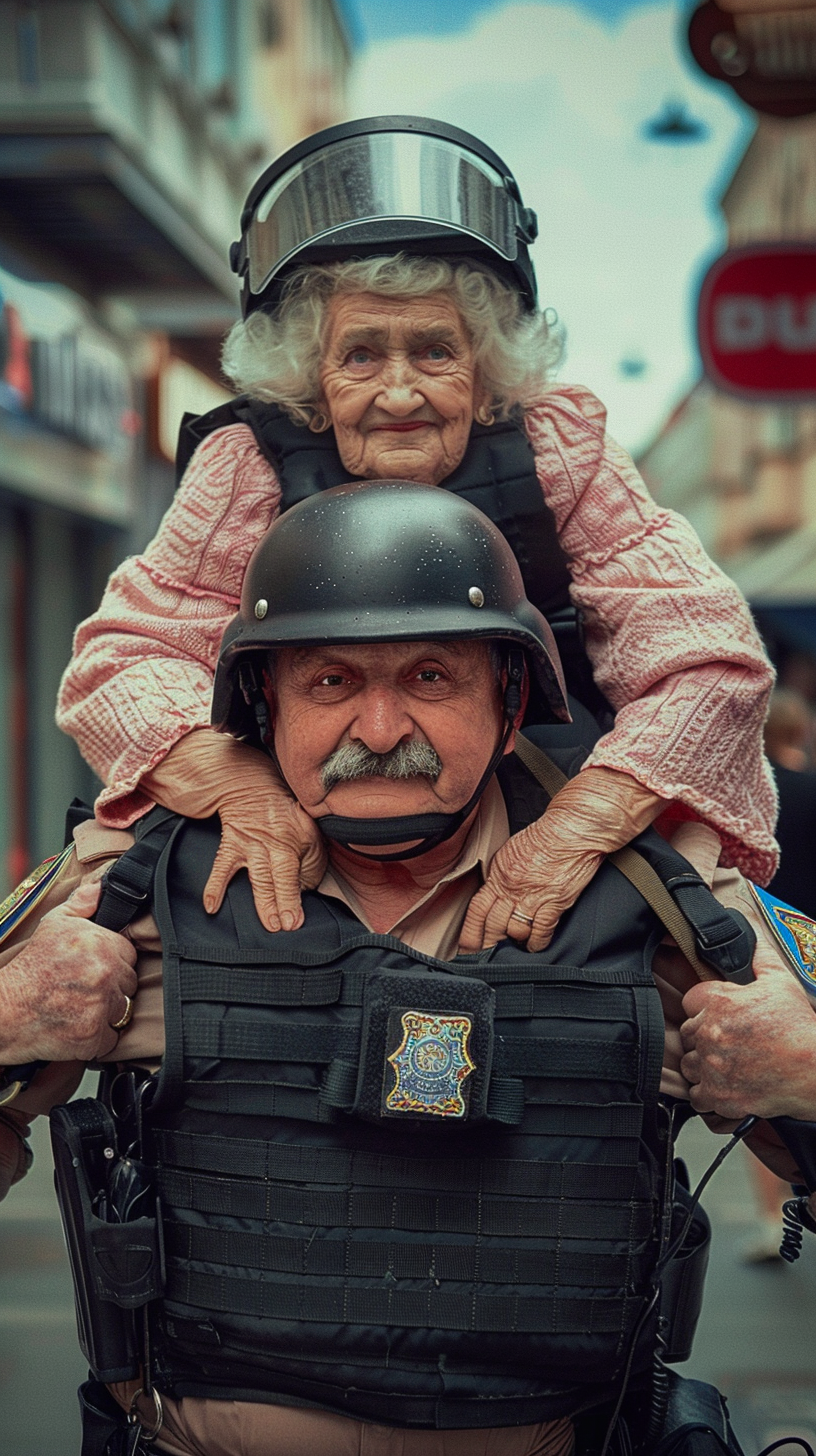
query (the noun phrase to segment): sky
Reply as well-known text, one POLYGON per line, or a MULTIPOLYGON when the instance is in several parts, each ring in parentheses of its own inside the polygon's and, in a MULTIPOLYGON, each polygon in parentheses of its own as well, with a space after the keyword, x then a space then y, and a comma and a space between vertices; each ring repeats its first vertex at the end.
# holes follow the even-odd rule
MULTIPOLYGON (((444 34, 463 29, 482 13, 495 7, 495 0, 348 0, 349 17, 359 38, 369 42, 410 34, 444 34)), ((608 22, 614 22, 624 13, 647 4, 649 0, 581 0, 580 8, 608 22)), ((570 0, 559 0, 560 4, 570 0)))
POLYGON ((717 202, 752 134, 752 114, 726 88, 708 80, 688 56, 685 46, 686 5, 638 0, 529 0, 525 3, 491 0, 355 0, 362 40, 352 78, 350 115, 411 113, 436 117, 475 133, 502 156, 519 181, 524 202, 538 212, 540 233, 533 250, 542 306, 554 307, 566 332, 566 352, 558 377, 590 386, 608 407, 610 431, 633 453, 645 448, 701 372, 693 324, 697 292, 704 269, 726 246, 725 226, 717 202), (649 141, 643 129, 668 104, 681 104, 706 130, 702 140, 684 144, 649 141))

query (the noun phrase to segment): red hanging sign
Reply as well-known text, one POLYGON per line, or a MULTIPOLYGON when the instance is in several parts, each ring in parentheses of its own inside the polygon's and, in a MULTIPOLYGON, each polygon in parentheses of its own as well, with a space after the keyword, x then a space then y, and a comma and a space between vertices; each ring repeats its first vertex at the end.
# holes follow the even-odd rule
POLYGON ((698 308, 698 339, 706 374, 718 388, 750 398, 804 403, 816 401, 816 243, 768 243, 731 249, 713 264, 702 283, 698 308))
POLYGON ((692 13, 687 34, 693 58, 708 75, 731 86, 740 98, 759 112, 792 118, 816 112, 816 5, 810 0, 732 0, 703 0, 692 13))

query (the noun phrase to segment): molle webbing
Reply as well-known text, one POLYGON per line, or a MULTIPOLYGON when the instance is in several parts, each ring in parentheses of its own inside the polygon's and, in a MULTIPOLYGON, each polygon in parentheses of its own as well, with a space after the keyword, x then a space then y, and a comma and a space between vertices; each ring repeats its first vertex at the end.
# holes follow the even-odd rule
MULTIPOLYGON (((267 1025, 249 1013, 238 1013, 226 1021, 202 1017, 193 1019, 185 1035, 185 1052, 188 1057, 257 1061, 266 1059, 288 1063, 329 1064, 355 1055, 359 1044, 359 1026, 338 1027, 322 1025, 319 1021, 290 1025, 267 1025)), ((637 1048, 633 1046, 606 1046, 595 1040, 572 1039, 564 1046, 564 1036, 540 1035, 534 1039, 503 1036, 494 1058, 494 1074, 545 1077, 557 1066, 559 1077, 583 1077, 591 1069, 595 1076, 630 1080, 636 1076, 638 1064, 637 1048)))
POLYGON ((619 1334, 622 1308, 639 1309, 640 1300, 614 1296, 604 1301, 594 1290, 589 1297, 543 1295, 537 1299, 515 1294, 490 1296, 465 1289, 458 1293, 432 1289, 356 1288, 346 1280, 334 1287, 322 1279, 311 1287, 303 1283, 267 1282, 187 1270, 180 1282, 185 1302, 205 1309, 282 1322, 355 1325, 450 1331, 503 1334, 539 1333, 543 1328, 556 1330, 561 1334, 619 1334))
POLYGON ((205 916, 199 900, 217 842, 217 825, 186 822, 162 859, 155 904, 164 943, 167 1055, 150 1117, 167 1255, 166 1304, 156 1339, 166 1387, 181 1394, 245 1391, 262 1400, 280 1392, 319 1403, 363 1418, 410 1422, 468 1426, 548 1419, 571 1411, 617 1377, 655 1265, 660 1198, 659 1149, 648 1151, 662 1058, 662 1017, 644 946, 659 937, 654 917, 639 895, 610 871, 596 876, 580 920, 567 916, 547 951, 534 957, 506 942, 486 955, 440 963, 387 936, 370 935, 338 901, 307 893, 303 930, 269 935, 254 916, 248 883, 239 877, 216 917, 205 916), (366 1120, 352 1108, 371 978, 415 986, 416 1005, 449 983, 483 982, 496 991, 492 1076, 483 1120, 454 1125, 366 1120))
POLYGON ((256 1180, 259 1190, 273 1181, 310 1184, 325 1183, 404 1191, 406 1187, 435 1188, 441 1193, 496 1195, 521 1195, 533 1198, 560 1196, 581 1197, 587 1188, 602 1189, 608 1198, 630 1198, 636 1190, 632 1166, 614 1166, 610 1150, 591 1164, 548 1162, 532 1159, 487 1159, 406 1156, 292 1144, 276 1146, 264 1141, 213 1136, 207 1133, 156 1132, 156 1145, 162 1165, 182 1167, 193 1172, 226 1174, 218 1183, 227 1195, 246 1189, 245 1179, 256 1180))
POLYGON ((406 1242, 351 1243, 305 1238, 284 1238, 248 1232, 234 1232, 227 1239, 221 1229, 168 1221, 163 1232, 168 1257, 224 1265, 237 1254, 244 1269, 286 1274, 303 1274, 314 1278, 351 1276, 383 1279, 390 1273, 397 1279, 427 1279, 430 1267, 440 1280, 473 1281, 480 1280, 496 1284, 551 1284, 557 1279, 580 1288, 592 1288, 611 1276, 622 1282, 631 1271, 631 1259, 624 1253, 597 1260, 591 1253, 474 1247, 446 1243, 406 1242))
MULTIPOLYGON (((593 1238, 601 1241, 625 1238, 634 1228, 643 1238, 649 1226, 646 1208, 631 1204, 632 1185, 626 1170, 605 1170, 593 1178, 587 1169, 576 1169, 563 1192, 554 1178, 546 1193, 535 1199, 519 1198, 518 1205, 508 1206, 505 1197, 478 1196, 408 1191, 390 1193, 379 1190, 331 1191, 291 1188, 271 1179, 263 1183, 182 1172, 164 1168, 159 1173, 159 1189, 166 1207, 238 1218, 262 1219, 294 1225, 325 1226, 363 1230, 402 1228, 404 1232, 453 1233, 538 1238, 593 1238), (585 1208, 563 1209, 560 1200, 574 1194, 575 1183, 588 1201, 585 1208), (556 1200, 550 1207, 542 1201, 545 1196, 556 1200)), ((167 1291, 173 1297, 172 1280, 167 1291)))

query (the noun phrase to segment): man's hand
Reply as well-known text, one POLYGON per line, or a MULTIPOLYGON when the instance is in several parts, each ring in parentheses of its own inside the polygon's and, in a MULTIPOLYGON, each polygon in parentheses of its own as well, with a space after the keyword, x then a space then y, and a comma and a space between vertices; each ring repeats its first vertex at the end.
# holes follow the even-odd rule
POLYGON ((222 826, 222 840, 203 896, 206 912, 215 913, 220 907, 230 880, 243 867, 248 871, 257 913, 267 930, 296 929, 304 922, 299 892, 316 887, 324 875, 326 860, 325 845, 314 822, 298 805, 283 784, 271 760, 261 752, 214 730, 197 729, 178 741, 159 765, 142 781, 142 787, 166 808, 193 818, 206 818, 218 811, 222 826))
POLYGON ((471 901, 460 938, 460 951, 475 952, 507 936, 526 943, 528 950, 536 952, 547 946, 561 915, 572 906, 596 872, 604 857, 622 847, 648 826, 667 803, 629 775, 600 766, 591 766, 577 775, 554 798, 542 818, 510 838, 495 855, 485 884, 471 901))
POLYGON ((137 988, 135 947, 123 936, 93 924, 89 919, 98 907, 100 882, 81 884, 65 903, 45 915, 28 943, 0 972, 0 1063, 9 1066, 35 1060, 54 1061, 91 1060, 113 1050, 119 1037, 111 1024, 122 1019, 137 988))
POLYGON ((816 1120, 816 1016, 807 996, 770 947, 759 945, 754 958, 755 983, 745 986, 714 980, 696 985, 684 996, 683 1007, 688 1019, 680 1029, 684 1050, 680 1071, 691 1084, 691 1103, 699 1112, 712 1112, 729 1119, 739 1119, 751 1113, 764 1118, 785 1115, 805 1120, 816 1120))

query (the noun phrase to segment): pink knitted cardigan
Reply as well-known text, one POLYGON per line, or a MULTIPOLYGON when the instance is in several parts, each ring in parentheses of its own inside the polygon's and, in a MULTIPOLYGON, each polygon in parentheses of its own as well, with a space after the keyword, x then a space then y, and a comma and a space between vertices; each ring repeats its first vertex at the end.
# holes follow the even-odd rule
MULTIPOLYGON (((614 729, 599 742, 588 761, 627 773, 715 828, 723 843, 723 860, 764 884, 775 870, 775 792, 762 749, 762 728, 773 675, 739 591, 707 557, 688 522, 654 504, 628 455, 605 434, 605 409, 587 389, 558 385, 525 417, 541 484, 571 566, 573 600, 584 612, 587 645, 597 683, 617 712, 614 729)), ((62 681, 56 721, 76 739, 85 758, 107 784, 97 803, 97 815, 110 827, 125 828, 152 805, 138 782, 182 735, 208 723, 212 678, 222 631, 237 608, 247 558, 279 510, 280 486, 245 425, 217 430, 198 447, 173 504, 144 555, 128 559, 112 576, 98 612, 77 629, 73 658, 62 681)))

